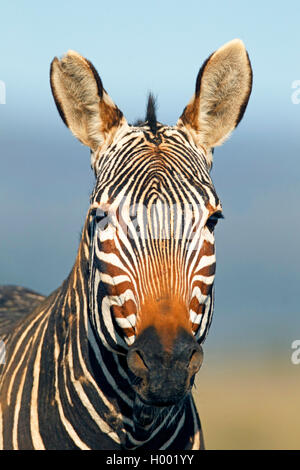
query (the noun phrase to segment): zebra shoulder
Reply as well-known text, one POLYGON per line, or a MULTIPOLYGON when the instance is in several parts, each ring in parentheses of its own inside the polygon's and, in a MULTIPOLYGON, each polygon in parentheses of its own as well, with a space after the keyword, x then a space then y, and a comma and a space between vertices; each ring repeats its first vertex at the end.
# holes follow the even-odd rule
POLYGON ((28 315, 30 313, 45 299, 45 296, 27 288, 11 285, 0 286, 0 337, 8 334, 17 322, 28 315))

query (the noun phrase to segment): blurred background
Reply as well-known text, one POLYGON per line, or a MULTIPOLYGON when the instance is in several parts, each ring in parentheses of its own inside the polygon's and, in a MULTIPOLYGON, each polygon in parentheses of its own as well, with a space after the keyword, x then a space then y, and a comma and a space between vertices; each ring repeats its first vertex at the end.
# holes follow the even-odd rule
POLYGON ((21 285, 45 294, 51 293, 67 276, 74 262, 94 180, 90 167, 89 150, 78 142, 63 124, 54 105, 49 84, 49 66, 53 57, 74 49, 91 60, 99 72, 105 88, 130 122, 144 116, 147 92, 151 89, 158 99, 158 120, 173 126, 192 95, 198 70, 209 54, 232 38, 242 38, 248 50, 254 73, 253 91, 244 118, 228 142, 215 150, 212 177, 223 206, 225 218, 216 229, 217 254, 216 305, 211 329, 204 346, 205 362, 198 375, 195 396, 199 408, 208 449, 300 449, 300 366, 292 363, 292 341, 300 339, 299 272, 300 73, 299 2, 221 1, 210 3, 197 0, 182 2, 172 0, 143 2, 55 0, 48 2, 17 1, 1 3, 0 63, 0 283, 21 285))

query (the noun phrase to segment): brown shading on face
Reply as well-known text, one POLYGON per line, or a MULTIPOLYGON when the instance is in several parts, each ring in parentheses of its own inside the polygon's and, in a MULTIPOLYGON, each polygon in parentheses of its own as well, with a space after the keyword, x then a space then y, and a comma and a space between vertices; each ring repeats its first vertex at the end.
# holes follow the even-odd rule
POLYGON ((188 309, 186 305, 184 305, 180 299, 167 297, 159 299, 150 298, 145 301, 141 307, 138 318, 137 329, 137 335, 150 326, 154 327, 166 351, 170 351, 172 349, 174 340, 176 338, 179 328, 183 328, 190 332, 190 325, 188 309))

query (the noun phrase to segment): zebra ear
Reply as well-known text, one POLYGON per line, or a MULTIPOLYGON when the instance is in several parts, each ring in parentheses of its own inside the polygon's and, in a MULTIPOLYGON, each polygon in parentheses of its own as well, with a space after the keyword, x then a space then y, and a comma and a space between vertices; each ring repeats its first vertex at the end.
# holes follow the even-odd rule
POLYGON ((50 75, 51 87, 54 99, 59 113, 62 119, 76 137, 84 144, 95 150, 100 146, 112 140, 115 133, 120 126, 126 125, 126 121, 122 113, 113 102, 104 89, 100 78, 92 63, 74 51, 70 51, 60 60, 55 57, 51 64, 50 75))
POLYGON ((250 95, 252 87, 252 71, 247 52, 242 41, 237 38, 224 45, 210 56, 203 64, 197 76, 195 94, 184 110, 177 124, 180 127, 186 127, 192 135, 197 146, 198 145, 204 147, 208 150, 223 143, 243 117, 250 95))

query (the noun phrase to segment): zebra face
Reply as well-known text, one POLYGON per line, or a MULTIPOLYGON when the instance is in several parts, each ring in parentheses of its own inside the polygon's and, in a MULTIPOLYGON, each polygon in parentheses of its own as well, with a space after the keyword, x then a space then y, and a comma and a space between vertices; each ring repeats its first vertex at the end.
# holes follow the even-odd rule
POLYGON ((102 315, 105 307, 111 311, 114 322, 107 321, 106 326, 113 337, 113 342, 124 346, 124 340, 129 347, 134 342, 137 332, 157 323, 158 329, 169 323, 175 328, 180 325, 194 333, 197 340, 202 341, 206 333, 213 302, 213 284, 215 269, 214 228, 222 209, 209 175, 209 170, 205 156, 189 140, 188 135, 179 129, 159 125, 155 135, 151 131, 150 127, 146 125, 139 129, 130 130, 102 154, 94 156, 97 180, 91 200, 91 216, 93 220, 93 258, 90 283, 94 294, 92 311, 96 313, 94 321, 102 315), (99 302, 99 289, 103 293, 99 302), (118 147, 127 151, 117 151, 118 147), (160 316, 160 309, 165 313, 160 316))
POLYGON ((103 153, 99 152, 92 156, 97 180, 91 200, 92 249, 90 279, 91 307, 93 322, 107 347, 118 352, 128 350, 128 365, 132 375, 133 386, 145 403, 177 403, 192 386, 194 377, 202 362, 202 350, 199 344, 203 341, 209 326, 213 308, 213 285, 215 270, 214 228, 222 209, 211 180, 205 153, 197 148, 186 132, 178 127, 169 127, 156 123, 155 133, 146 115, 146 122, 139 128, 130 128, 110 145, 103 153), (164 394, 160 389, 159 384, 164 384, 164 394))
POLYGON ((252 76, 250 63, 242 41, 234 40, 221 48, 209 57, 198 73, 195 92, 175 126, 165 126, 157 122, 153 99, 150 95, 145 121, 138 126, 130 126, 103 88, 101 80, 91 63, 71 50, 62 60, 54 59, 51 68, 51 86, 60 115, 79 140, 91 148, 92 165, 96 178, 88 219, 89 244, 88 248, 90 321, 97 337, 111 351, 127 355, 128 372, 134 389, 144 403, 164 405, 179 402, 191 388, 195 375, 202 363, 202 343, 207 333, 212 318, 215 263, 214 228, 222 213, 222 208, 211 179, 212 149, 224 141, 242 118, 251 92, 252 76))

